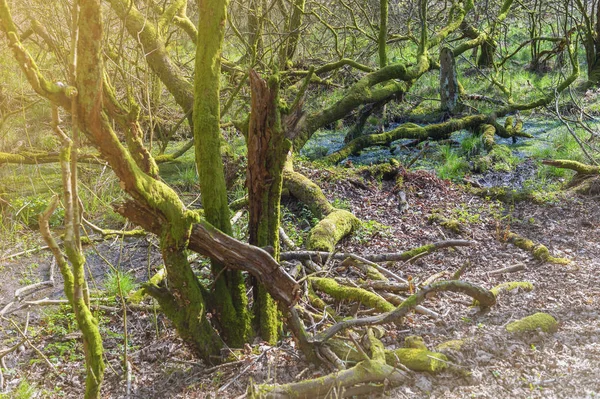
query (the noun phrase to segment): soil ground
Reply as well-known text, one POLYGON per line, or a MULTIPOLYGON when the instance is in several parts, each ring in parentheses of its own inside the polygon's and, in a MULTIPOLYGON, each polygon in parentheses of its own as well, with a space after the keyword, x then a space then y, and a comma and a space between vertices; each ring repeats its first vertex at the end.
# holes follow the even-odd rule
MULTIPOLYGON (((409 208, 401 213, 393 192, 395 182, 366 180, 366 190, 332 172, 299 168, 304 173, 320 184, 329 199, 341 201, 363 221, 372 220, 382 224, 359 232, 341 243, 340 251, 361 254, 397 252, 445 239, 460 238, 473 240, 478 244, 468 248, 444 249, 410 263, 397 263, 386 267, 417 283, 439 272, 453 273, 468 261, 469 265, 461 279, 490 288, 507 281, 528 281, 535 287, 532 292, 512 291, 499 296, 497 305, 484 312, 472 305, 467 297, 443 292, 423 304, 442 316, 437 320, 425 315, 413 314, 400 327, 387 326, 384 342, 388 348, 401 347, 407 335, 420 335, 430 349, 443 342, 454 339, 465 340, 463 350, 448 354, 453 367, 438 374, 414 373, 411 382, 386 393, 391 398, 592 398, 600 396, 600 205, 595 198, 573 197, 540 204, 525 202, 503 204, 479 198, 462 188, 422 171, 404 173, 404 186, 409 208), (504 330, 507 323, 537 312, 548 312, 559 321, 559 331, 553 334, 537 332, 523 335, 510 335, 504 330), (530 254, 505 242, 508 229, 545 245, 554 256, 571 259, 568 265, 541 263, 530 254), (427 221, 432 211, 460 221, 466 227, 460 234, 427 221), (497 275, 489 272, 516 264, 525 265, 522 271, 497 275)), ((131 398, 232 398, 242 396, 250 381, 281 383, 322 375, 329 370, 311 367, 300 358, 289 336, 277 348, 260 343, 235 353, 223 353, 236 361, 216 367, 207 366, 195 359, 174 333, 167 320, 159 312, 136 308, 127 312, 129 348, 128 358, 132 368, 130 388, 131 398)), ((57 310, 17 303, 7 311, 0 325, 0 349, 11 347, 21 339, 11 320, 23 329, 27 319, 30 342, 4 357, 4 389, 13 389, 25 379, 34 387, 37 397, 82 397, 84 381, 80 339, 57 310), (56 368, 53 372, 32 347, 45 354, 56 368)), ((122 270, 130 270, 140 281, 161 264, 151 238, 103 242, 87 250, 90 270, 100 288, 104 285, 110 268, 98 253, 122 270)), ((116 301, 99 310, 108 363, 103 398, 125 398, 128 384, 123 378, 123 318, 116 301)), ((49 254, 41 252, 5 261, 0 265, 0 309, 13 300, 15 290, 32 282, 47 279, 51 263, 49 254)), ((55 285, 21 299, 61 298, 61 279, 57 274, 55 285)), ((18 252, 19 248, 8 248, 5 254, 18 252)), ((351 272, 339 269, 339 273, 352 277, 351 272)))

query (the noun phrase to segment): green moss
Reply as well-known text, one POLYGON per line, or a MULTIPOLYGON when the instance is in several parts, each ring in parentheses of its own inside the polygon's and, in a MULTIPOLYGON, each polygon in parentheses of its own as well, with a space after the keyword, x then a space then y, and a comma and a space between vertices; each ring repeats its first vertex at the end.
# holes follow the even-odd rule
POLYGON ((351 213, 347 211, 338 209, 333 211, 322 220, 310 231, 307 246, 309 250, 321 250, 329 252, 333 252, 335 248, 335 244, 355 229, 359 227, 360 223, 358 219, 351 213))
POLYGON ((539 329, 545 332, 556 332, 558 329, 558 322, 554 317, 546 313, 539 312, 511 323, 506 326, 506 330, 510 333, 519 333, 535 331, 539 329))
POLYGON ((445 228, 456 233, 460 233, 464 229, 463 228, 460 222, 454 219, 450 219, 441 223, 440 225, 445 228))
POLYGON ((496 130, 493 125, 485 124, 481 126, 482 132, 482 137, 481 139, 485 149, 489 151, 492 150, 495 145, 494 137, 496 132, 496 130))
POLYGON ((408 251, 403 252, 401 256, 401 260, 405 261, 414 258, 414 257, 423 253, 428 253, 436 249, 434 244, 426 244, 426 245, 419 247, 413 249, 408 251))
POLYGON ((503 171, 511 171, 516 165, 519 161, 517 157, 513 156, 512 150, 508 147, 504 145, 494 145, 492 150, 489 152, 488 156, 491 160, 494 170, 503 171))
MULTIPOLYGON (((521 289, 528 292, 533 290, 534 288, 533 284, 529 282, 506 282, 498 285, 489 290, 497 298, 501 293, 511 291, 517 289, 521 289)), ((473 306, 480 306, 479 302, 475 300, 473 302, 473 306)))
POLYGON ((409 348, 427 350, 427 348, 422 337, 420 336, 413 335, 405 337, 404 344, 404 348, 409 348))
POLYGON ((460 351, 465 343, 465 341, 463 340, 450 340, 439 344, 436 348, 436 350, 442 352, 449 350, 454 351, 460 351))
POLYGON ((414 371, 425 371, 434 373, 440 371, 441 371, 447 367, 447 358, 444 354, 436 352, 432 352, 425 349, 405 348, 401 348, 393 351, 386 351, 386 363, 393 366, 397 366, 399 363, 414 371))
MULTIPOLYGON (((128 301, 134 304, 140 303, 146 294, 146 289, 143 287, 131 293, 128 297, 128 301)), ((166 276, 166 268, 162 267, 154 276, 153 275, 147 283, 157 286, 166 276)))
POLYGON ((347 300, 361 302, 365 307, 374 308, 381 312, 389 312, 395 309, 395 307, 378 295, 366 290, 359 288, 343 286, 339 284, 334 280, 330 278, 323 278, 311 277, 309 280, 315 289, 323 292, 338 300, 347 300))
POLYGON ((546 262, 558 264, 566 264, 570 263, 570 260, 565 258, 558 258, 551 256, 551 255, 547 247, 541 244, 536 244, 532 241, 528 239, 511 232, 508 236, 507 240, 516 246, 524 250, 531 252, 534 257, 539 260, 546 262))
POLYGON ((511 291, 517 289, 521 289, 525 291, 532 291, 534 288, 533 284, 529 282, 506 282, 496 286, 490 290, 496 298, 501 293, 511 291))

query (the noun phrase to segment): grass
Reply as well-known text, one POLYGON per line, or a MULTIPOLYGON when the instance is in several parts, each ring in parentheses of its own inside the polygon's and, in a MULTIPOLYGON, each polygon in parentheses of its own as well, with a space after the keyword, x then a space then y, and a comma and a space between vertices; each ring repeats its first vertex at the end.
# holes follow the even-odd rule
POLYGON ((470 135, 464 139, 461 143, 461 150, 464 155, 469 159, 480 154, 483 150, 483 144, 480 135, 470 135))
POLYGON ((107 276, 104 284, 106 291, 109 296, 124 296, 136 288, 138 284, 136 282, 134 277, 128 272, 110 271, 107 276))
POLYGON ((9 392, 5 393, 0 393, 0 399, 29 399, 34 398, 35 390, 24 377, 19 383, 19 385, 13 390, 9 392))
POLYGON ((440 159, 443 163, 438 164, 436 167, 436 172, 439 177, 444 179, 457 180, 462 177, 469 169, 469 165, 463 157, 449 145, 441 145, 438 150, 440 159))
POLYGON ((361 222, 360 226, 352 235, 351 240, 358 244, 366 244, 370 242, 372 238, 378 235, 384 236, 388 236, 390 233, 392 228, 376 221, 372 220, 369 220, 361 222))

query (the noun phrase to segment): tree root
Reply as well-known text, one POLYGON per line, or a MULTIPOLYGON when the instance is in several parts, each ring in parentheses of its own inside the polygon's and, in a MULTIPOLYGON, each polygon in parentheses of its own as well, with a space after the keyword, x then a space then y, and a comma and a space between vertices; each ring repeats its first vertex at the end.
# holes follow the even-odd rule
POLYGON ((551 256, 549 251, 547 247, 541 244, 535 244, 533 241, 510 231, 506 237, 506 241, 509 242, 518 247, 529 252, 531 252, 535 259, 546 262, 557 264, 569 264, 571 260, 564 258, 558 258, 551 256))
POLYGON ((384 388, 391 388, 408 382, 410 375, 399 369, 386 364, 386 355, 381 342, 374 335, 370 329, 367 334, 367 344, 371 353, 371 359, 364 352, 360 355, 364 358, 352 368, 336 372, 322 377, 289 384, 277 385, 270 385, 266 384, 256 385, 250 384, 247 393, 249 398, 277 399, 282 398, 304 398, 311 399, 315 398, 332 397, 340 398, 353 396, 359 394, 367 394, 380 391, 384 388))

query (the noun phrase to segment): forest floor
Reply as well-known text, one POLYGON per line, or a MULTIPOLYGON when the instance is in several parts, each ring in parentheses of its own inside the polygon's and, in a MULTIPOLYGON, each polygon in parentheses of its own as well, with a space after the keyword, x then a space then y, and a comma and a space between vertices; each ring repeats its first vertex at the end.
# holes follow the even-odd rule
MULTIPOLYGON (((300 171, 318 183, 331 201, 342 201, 361 221, 375 221, 341 243, 339 251, 360 254, 399 252, 422 245, 447 239, 461 238, 477 241, 474 247, 440 250, 410 263, 398 263, 388 267, 401 276, 418 283, 441 271, 453 273, 468 261, 469 265, 461 279, 490 288, 507 281, 528 281, 535 287, 531 292, 512 291, 498 297, 498 303, 486 312, 472 306, 467 297, 443 292, 423 304, 441 315, 437 320, 427 315, 413 314, 400 326, 387 326, 383 342, 389 348, 402 347, 406 335, 420 335, 430 350, 448 340, 465 340, 462 349, 448 354, 453 366, 437 374, 414 373, 410 383, 386 392, 389 398, 593 398, 600 394, 600 204, 596 198, 573 197, 550 200, 543 203, 519 202, 507 205, 475 196, 463 187, 438 178, 426 171, 404 172, 404 186, 409 208, 401 214, 392 192, 395 183, 366 179, 362 188, 332 170, 298 167, 300 171), (548 312, 559 321, 559 330, 551 335, 539 332, 512 336, 504 329, 508 323, 537 312, 548 312), (546 245, 554 256, 571 259, 568 265, 541 263, 530 254, 504 241, 508 230, 546 245), (447 230, 428 219, 433 212, 460 221, 465 227, 461 233, 447 230), (524 269, 515 273, 489 274, 494 270, 522 263, 524 269)), ((175 335, 167 320, 159 313, 146 309, 131 309, 127 314, 129 348, 128 357, 132 367, 130 387, 131 398, 233 398, 243 395, 250 381, 281 383, 323 375, 330 371, 306 365, 295 349, 293 340, 287 336, 277 348, 260 343, 229 355, 236 361, 214 367, 206 366, 196 359, 175 335)), ((17 303, 7 311, 0 325, 0 348, 11 347, 21 339, 15 326, 26 329, 30 344, 25 343, 14 352, 4 356, 4 385, 12 389, 26 381, 37 392, 33 397, 82 397, 84 383, 81 342, 71 319, 58 309, 17 303), (55 369, 51 370, 34 347, 47 357, 55 369)), ((110 268, 98 253, 141 280, 161 263, 151 238, 99 242, 95 248, 86 248, 89 268, 99 287, 104 287, 110 268)), ((123 318, 116 302, 99 310, 108 364, 102 398, 125 398, 128 384, 123 377, 123 318)), ((25 285, 48 279, 51 262, 49 254, 43 251, 1 262, 0 267, 0 309, 13 300, 14 292, 25 285)), ((55 286, 36 291, 22 299, 62 298, 60 274, 56 273, 55 286)), ((352 277, 350 270, 334 269, 343 276, 352 277)), ((17 253, 19 248, 10 248, 7 253, 17 253)))

